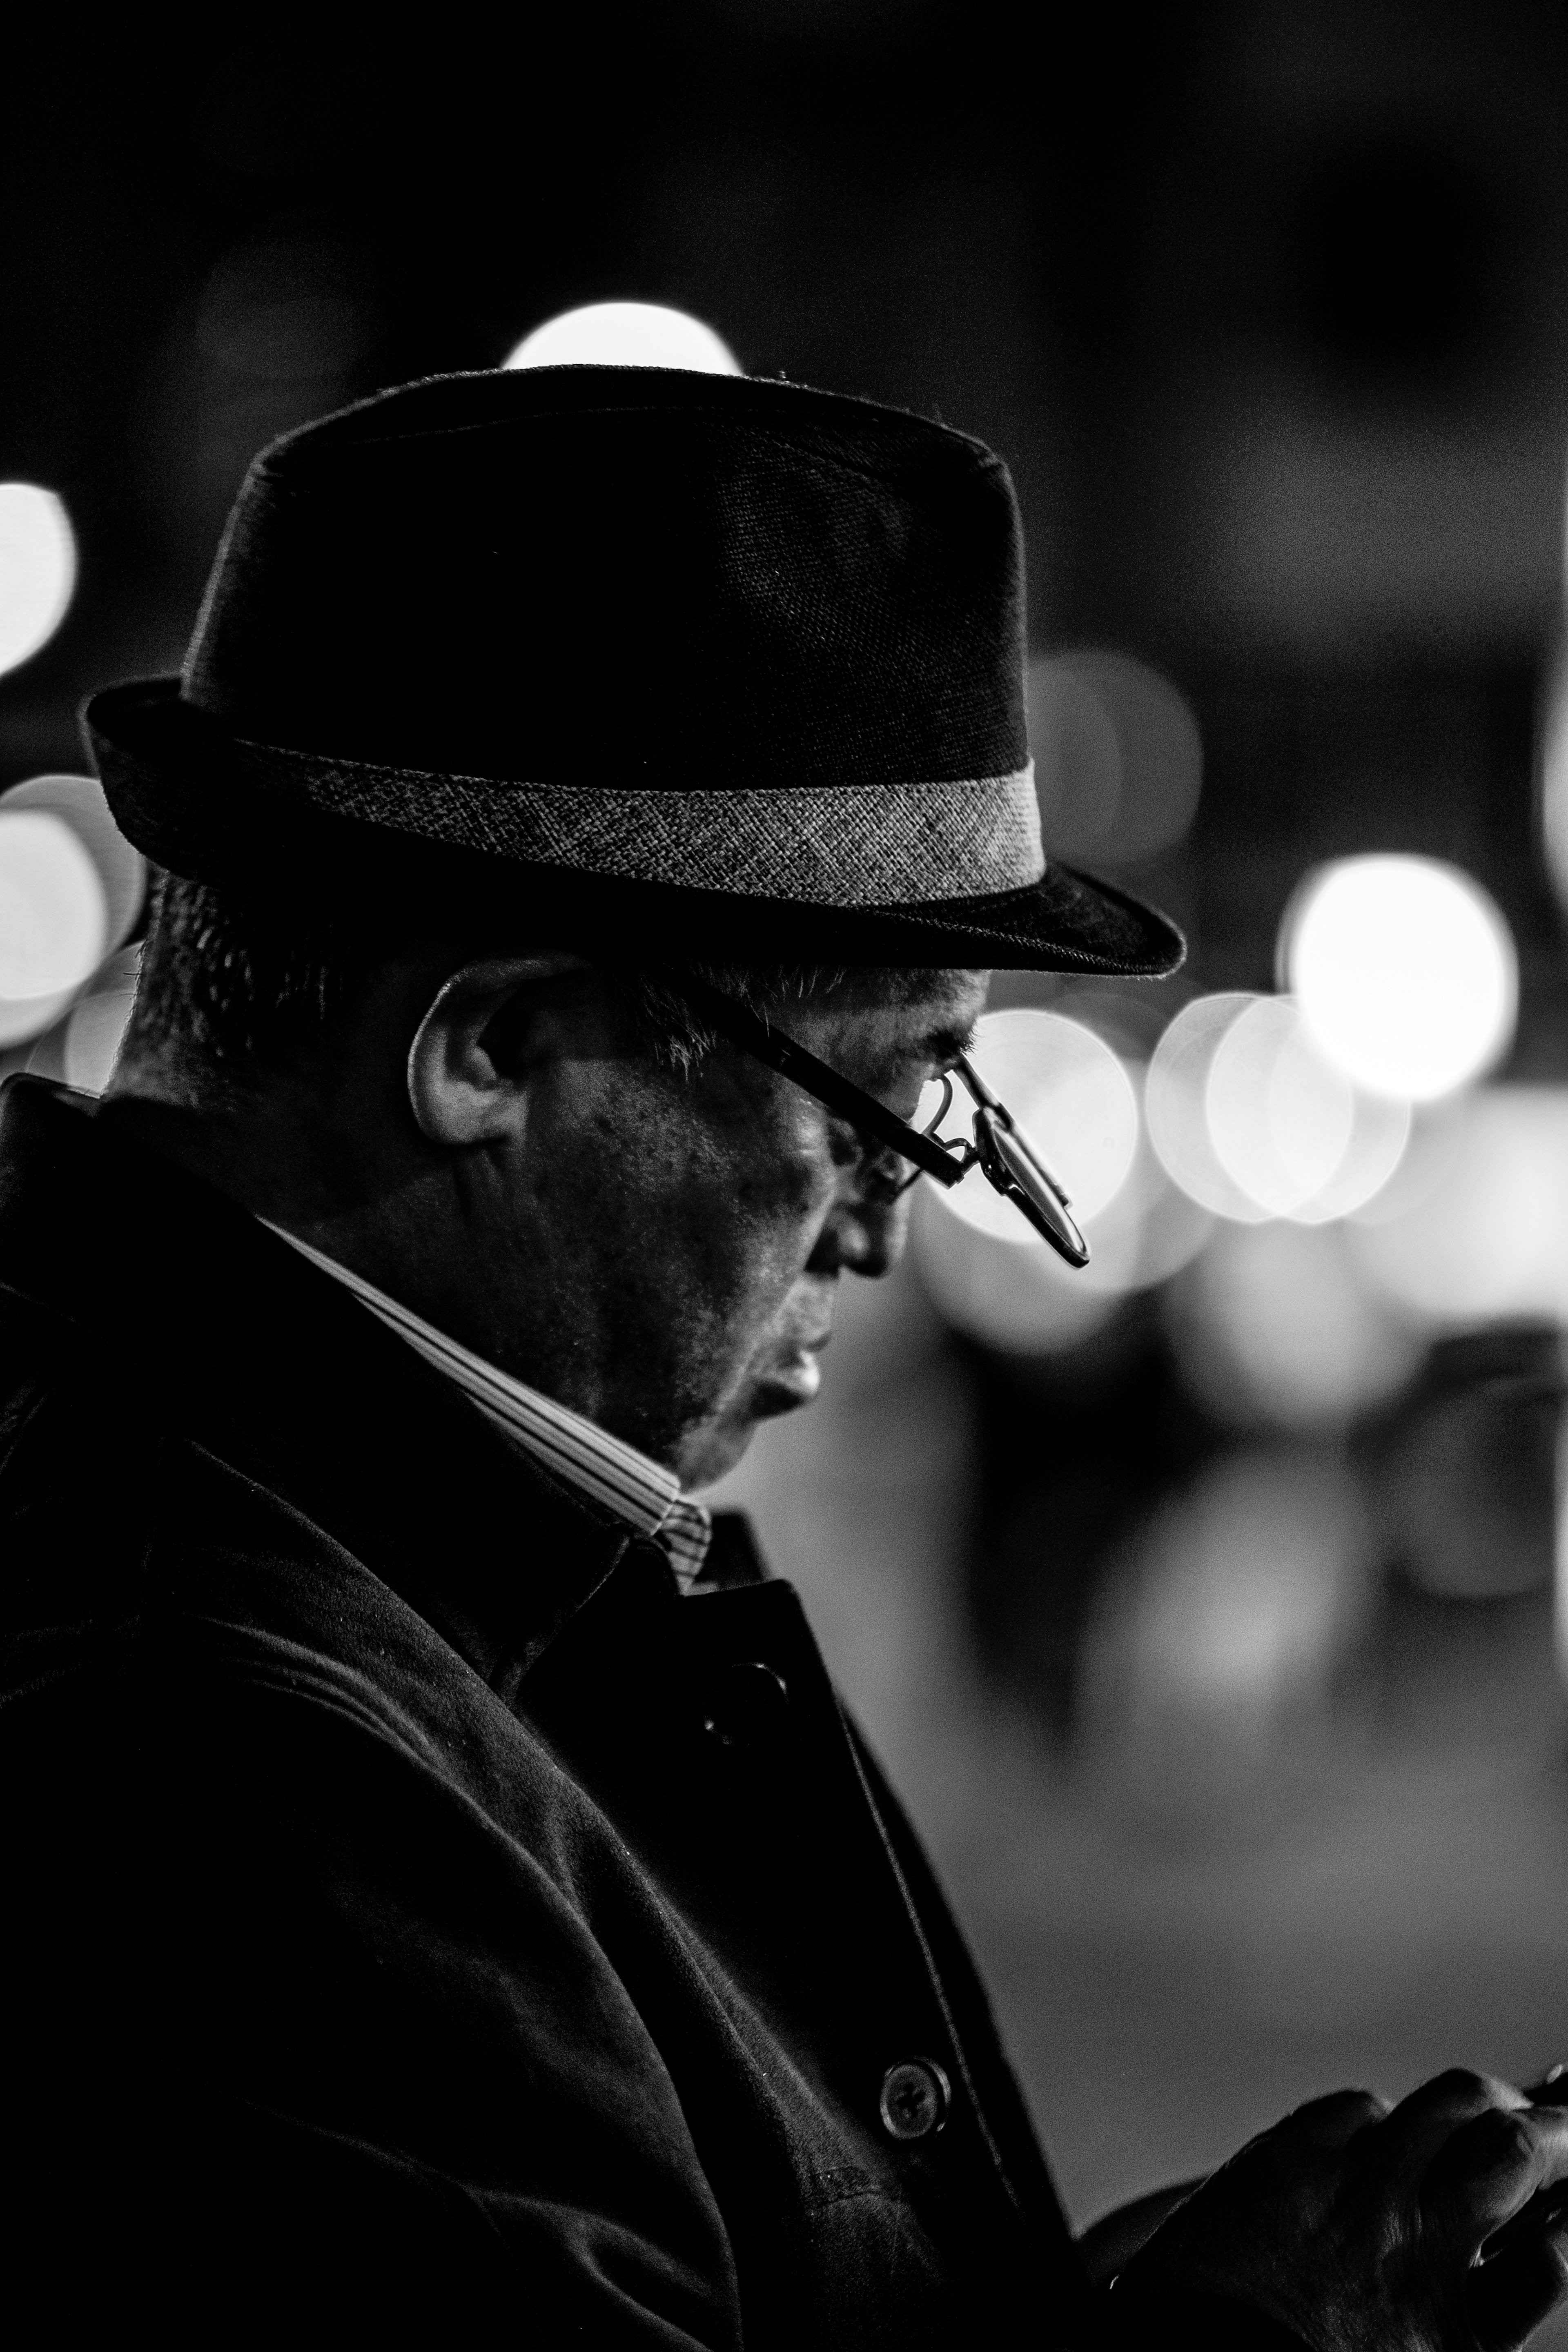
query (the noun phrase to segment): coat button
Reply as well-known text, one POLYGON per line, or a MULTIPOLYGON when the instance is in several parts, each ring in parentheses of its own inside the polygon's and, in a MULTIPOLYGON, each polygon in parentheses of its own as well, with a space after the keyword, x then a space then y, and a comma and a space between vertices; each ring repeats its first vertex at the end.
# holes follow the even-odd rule
POLYGON ((765 1746, 781 1732, 788 1713, 789 1698, 786 1683, 777 1672, 761 1661, 740 1661, 721 1668, 710 1685, 703 1719, 704 1730, 724 1748, 749 1748, 765 1746))
POLYGON ((951 2085, 943 2068, 932 2060, 912 2057, 890 2066, 884 2077, 879 2098, 880 2121, 896 2142, 919 2141, 942 2128, 951 2105, 951 2085))

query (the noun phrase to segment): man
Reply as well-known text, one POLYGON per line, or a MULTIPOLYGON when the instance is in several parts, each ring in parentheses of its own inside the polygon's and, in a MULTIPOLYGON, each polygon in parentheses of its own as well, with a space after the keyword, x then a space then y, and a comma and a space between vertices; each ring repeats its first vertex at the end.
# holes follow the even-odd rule
POLYGON ((411 385, 286 439, 257 461, 226 537, 184 676, 99 695, 89 725, 119 820, 163 870, 133 1024, 105 1103, 17 1080, 0 1107, 0 1513, 4 1514, 10 2291, 75 2320, 216 2342, 283 2329, 558 2346, 1164 2345, 1459 2347, 1515 2344, 1561 2295, 1564 2116, 1479 2076, 1444 2076, 1396 2107, 1352 2093, 1302 2109, 1191 2194, 1074 2248, 961 1938, 908 1824, 837 1700, 793 1594, 694 1499, 768 1416, 810 1400, 840 1276, 884 1273, 900 1246, 921 1086, 957 1063, 994 963, 1156 974, 1181 951, 1161 917, 1042 862, 1021 714, 1022 575, 1011 488, 988 451, 935 425, 778 383, 585 368, 411 385))

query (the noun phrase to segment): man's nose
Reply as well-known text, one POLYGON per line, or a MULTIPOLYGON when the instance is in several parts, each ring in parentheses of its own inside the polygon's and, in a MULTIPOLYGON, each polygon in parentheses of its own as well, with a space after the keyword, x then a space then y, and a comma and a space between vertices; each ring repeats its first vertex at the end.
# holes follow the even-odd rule
POLYGON ((901 1257, 907 1236, 910 1195, 906 1192, 894 1199, 868 1199, 858 1196, 836 1202, 826 1219, 808 1265, 808 1272, 835 1274, 846 1271, 874 1279, 888 1274, 901 1257))

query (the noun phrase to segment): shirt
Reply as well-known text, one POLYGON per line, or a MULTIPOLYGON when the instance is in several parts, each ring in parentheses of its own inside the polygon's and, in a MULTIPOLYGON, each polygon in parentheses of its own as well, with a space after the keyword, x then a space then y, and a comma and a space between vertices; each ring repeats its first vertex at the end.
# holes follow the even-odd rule
POLYGON ((451 1379, 505 1435, 573 1486, 664 1547, 682 1592, 689 1592, 703 1564, 711 1535, 711 1519, 705 1507, 683 1494, 676 1475, 577 1412, 513 1378, 457 1342, 349 1269, 270 1221, 263 1220, 280 1238, 340 1283, 437 1370, 451 1379))

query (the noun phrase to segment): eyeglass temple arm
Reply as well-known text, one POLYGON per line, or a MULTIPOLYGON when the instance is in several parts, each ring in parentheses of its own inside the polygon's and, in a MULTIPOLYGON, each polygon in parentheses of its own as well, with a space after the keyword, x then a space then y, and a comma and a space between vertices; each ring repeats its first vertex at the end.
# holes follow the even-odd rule
MULTIPOLYGON (((974 1152, 952 1153, 907 1123, 785 1034, 774 1030, 748 1008, 694 977, 682 975, 679 992, 731 1040, 890 1147, 945 1187, 959 1183, 973 1161, 974 1152)), ((1068 1262, 1078 1267, 1089 1263, 1089 1247, 1068 1212, 1068 1197, 1060 1181, 964 1055, 956 1063, 979 1108, 978 1124, 991 1146, 981 1157, 988 1181, 1013 1199, 1026 1218, 1068 1262)))
POLYGON ((977 1101, 976 1131, 981 1168, 994 1188, 1011 1200, 1019 1212, 1072 1267, 1080 1269, 1090 1262, 1090 1247, 1069 1213, 1068 1195, 1044 1157, 1016 1124, 1009 1111, 963 1056, 957 1066, 977 1101))
POLYGON ((1008 1133, 1016 1148, 1047 1185, 1064 1208, 1071 1206, 1071 1198, 1063 1182, 1036 1144, 1019 1128, 1008 1109, 989 1087, 966 1055, 959 1055, 956 1065, 975 1098, 1008 1133))
POLYGON ((696 978, 681 974, 679 992, 731 1040, 801 1087, 828 1107, 901 1155, 942 1185, 950 1187, 961 1181, 968 1164, 909 1124, 787 1035, 774 1029, 742 1004, 696 978))

